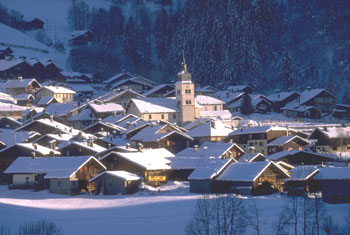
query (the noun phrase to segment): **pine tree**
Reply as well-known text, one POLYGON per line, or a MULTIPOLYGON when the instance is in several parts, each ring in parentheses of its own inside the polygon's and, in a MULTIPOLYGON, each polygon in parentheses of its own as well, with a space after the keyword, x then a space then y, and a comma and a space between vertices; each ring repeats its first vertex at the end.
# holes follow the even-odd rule
POLYGON ((249 94, 247 93, 246 92, 243 96, 242 100, 241 109, 241 113, 246 115, 250 114, 254 112, 254 109, 251 103, 251 98, 249 94))
POLYGON ((289 55, 288 51, 285 51, 283 57, 281 65, 281 70, 280 74, 284 88, 290 88, 294 86, 295 84, 294 85, 293 71, 291 58, 289 55))

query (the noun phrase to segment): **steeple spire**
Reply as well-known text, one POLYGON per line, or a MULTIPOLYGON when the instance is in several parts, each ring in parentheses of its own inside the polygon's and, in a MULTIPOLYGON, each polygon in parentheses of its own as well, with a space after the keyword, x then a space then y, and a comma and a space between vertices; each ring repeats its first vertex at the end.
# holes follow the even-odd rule
POLYGON ((186 73, 187 69, 187 66, 185 58, 185 54, 184 50, 182 51, 183 57, 183 63, 182 61, 183 67, 183 71, 185 71, 186 73))

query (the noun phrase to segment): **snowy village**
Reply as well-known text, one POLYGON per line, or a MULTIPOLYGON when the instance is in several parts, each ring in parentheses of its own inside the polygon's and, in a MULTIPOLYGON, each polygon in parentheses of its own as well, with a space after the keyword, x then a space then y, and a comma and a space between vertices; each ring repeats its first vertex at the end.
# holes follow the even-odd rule
MULTIPOLYGON (((304 57, 281 49, 282 62, 274 82, 267 81, 269 67, 263 66, 263 56, 259 74, 266 74, 261 81, 257 79, 258 70, 249 57, 245 63, 246 69, 214 58, 219 49, 206 64, 197 58, 210 55, 193 53, 200 48, 186 37, 181 45, 175 35, 188 31, 187 24, 200 15, 194 7, 202 4, 184 0, 170 1, 149 0, 132 3, 125 1, 92 0, 82 1, 37 1, 5 0, 0 4, 0 235, 71 234, 262 234, 350 234, 350 102, 349 87, 343 78, 323 80, 314 59, 313 71, 304 68, 303 73, 293 72, 297 66, 292 64, 292 58, 304 57), (126 41, 128 35, 139 37, 136 33, 143 29, 138 17, 155 27, 155 53, 148 47, 150 60, 146 62, 147 35, 140 41, 126 41), (115 29, 114 34, 106 34, 96 22, 106 16, 115 29), (176 17, 178 23, 185 22, 179 29, 167 32, 176 17), (141 6, 157 15, 145 20, 141 6), (69 30, 61 26, 67 22, 73 24, 69 30), (45 10, 31 9, 33 3, 45 10), (222 66, 236 68, 231 71, 225 70, 222 66), (136 13, 126 13, 133 7, 136 13), (54 43, 47 43, 50 36, 54 43), (97 52, 97 43, 102 49, 97 52)), ((283 13, 299 9, 291 3, 290 8, 276 1, 261 1, 256 7, 266 9, 273 6, 283 13)), ((202 11, 212 8, 218 11, 222 8, 209 1, 202 11)), ((240 3, 227 3, 226 9, 238 9, 240 3)), ((350 6, 345 4, 342 14, 349 14, 350 6)), ((343 72, 345 78, 349 70, 341 61, 343 72)), ((235 61, 253 54, 238 54, 235 61)), ((324 75, 329 67, 321 65, 324 75)))

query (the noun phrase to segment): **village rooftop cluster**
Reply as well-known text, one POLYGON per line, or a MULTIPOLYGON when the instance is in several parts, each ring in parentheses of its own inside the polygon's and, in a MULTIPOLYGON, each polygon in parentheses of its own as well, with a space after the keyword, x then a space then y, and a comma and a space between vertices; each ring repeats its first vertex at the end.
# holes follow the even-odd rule
POLYGON ((259 93, 246 85, 228 86, 223 91, 211 86, 199 87, 194 85, 183 55, 182 69, 177 75, 174 84, 156 84, 151 80, 125 71, 102 81, 89 74, 65 71, 52 61, 14 56, 11 47, 1 47, 0 52, 0 90, 0 181, 11 189, 48 189, 52 193, 74 195, 83 193, 100 194, 132 194, 140 190, 140 184, 156 187, 165 184, 170 180, 189 181, 191 193, 233 193, 245 195, 261 195, 279 192, 301 195, 311 192, 322 192, 322 200, 331 203, 350 203, 350 168, 347 163, 350 152, 350 128, 342 124, 334 124, 334 120, 343 121, 349 120, 350 106, 337 104, 337 96, 324 89, 306 88, 303 92, 281 91, 268 95, 259 93), (243 115, 248 107, 252 113, 279 117, 279 123, 272 120, 249 121, 249 116, 243 115))

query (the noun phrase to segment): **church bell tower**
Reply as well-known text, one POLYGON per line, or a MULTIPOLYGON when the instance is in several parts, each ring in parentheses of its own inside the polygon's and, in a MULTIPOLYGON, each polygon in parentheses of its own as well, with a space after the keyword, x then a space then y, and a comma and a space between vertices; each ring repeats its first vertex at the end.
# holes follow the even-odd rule
POLYGON ((191 75, 187 70, 187 65, 185 59, 184 50, 183 52, 183 56, 182 69, 177 75, 177 82, 175 83, 176 93, 176 101, 178 106, 180 110, 180 119, 181 125, 185 125, 190 122, 193 122, 195 118, 195 109, 194 88, 194 84, 193 84, 191 79, 191 75))

